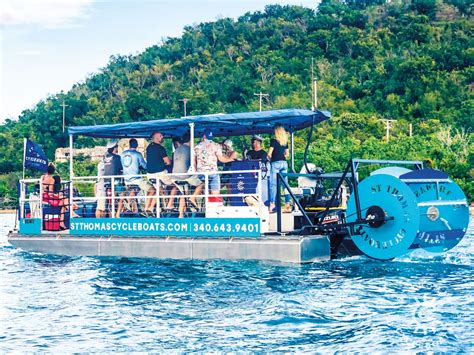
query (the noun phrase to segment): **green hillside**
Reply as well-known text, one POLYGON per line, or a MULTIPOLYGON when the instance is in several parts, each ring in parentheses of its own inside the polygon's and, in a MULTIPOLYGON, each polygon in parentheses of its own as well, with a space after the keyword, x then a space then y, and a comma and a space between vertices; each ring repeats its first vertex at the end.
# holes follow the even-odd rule
MULTIPOLYGON (((474 59, 472 5, 468 0, 415 0, 409 1, 355 0, 339 1, 321 1, 316 10, 293 6, 267 6, 264 12, 246 13, 237 20, 227 19, 186 27, 181 38, 170 38, 135 56, 112 56, 107 66, 64 93, 59 93, 39 102, 33 109, 24 111, 18 121, 7 120, 0 128, 0 175, 21 171, 23 137, 29 137, 43 146, 52 160, 56 147, 67 146, 69 138, 61 132, 62 100, 68 105, 66 117, 67 125, 87 125, 133 121, 181 116, 183 111, 179 99, 188 97, 188 114, 258 110, 258 100, 253 93, 261 91, 270 95, 263 108, 311 107, 311 62, 314 57, 314 72, 319 84, 319 107, 332 111, 334 119, 316 128, 314 143, 310 147, 310 160, 328 170, 341 169, 349 157, 396 159, 416 159, 431 160, 434 166, 447 172, 457 180, 472 200, 474 196, 474 149, 473 145, 474 109, 474 59), (379 119, 397 119, 389 143, 384 140, 385 128, 379 119), (409 123, 413 123, 413 137, 409 137, 409 123)), ((12 177, 0 178, 0 195, 11 193, 12 177)), ((306 135, 304 131, 297 139, 297 158, 302 157, 306 135)), ((93 144, 89 141, 79 140, 78 145, 93 144)))

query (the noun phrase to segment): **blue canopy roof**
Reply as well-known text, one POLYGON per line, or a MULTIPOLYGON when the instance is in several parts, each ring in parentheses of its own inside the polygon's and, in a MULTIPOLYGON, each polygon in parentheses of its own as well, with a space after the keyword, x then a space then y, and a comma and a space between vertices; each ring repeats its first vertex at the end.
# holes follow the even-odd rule
POLYGON ((206 128, 212 129, 215 136, 235 136, 267 133, 271 133, 275 124, 282 124, 288 132, 294 132, 311 126, 314 120, 315 124, 330 118, 331 114, 327 111, 315 111, 299 109, 283 109, 269 111, 226 114, 219 114, 195 116, 191 116, 175 119, 165 119, 105 125, 70 127, 68 131, 70 135, 78 135, 102 138, 124 138, 128 137, 149 138, 153 132, 160 132, 166 137, 180 136, 189 131, 189 124, 194 123, 196 136, 201 135, 206 128))

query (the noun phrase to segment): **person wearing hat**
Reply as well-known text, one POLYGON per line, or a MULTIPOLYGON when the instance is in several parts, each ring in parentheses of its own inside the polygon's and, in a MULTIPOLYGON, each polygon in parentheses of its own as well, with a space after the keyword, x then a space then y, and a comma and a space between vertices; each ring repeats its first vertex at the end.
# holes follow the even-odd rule
MULTIPOLYGON (((221 144, 222 152, 224 156, 228 157, 232 157, 237 160, 237 153, 234 149, 232 140, 230 139, 225 139, 221 144)), ((231 187, 230 182, 232 175, 233 174, 222 174, 220 178, 221 178, 221 184, 225 185, 227 187, 227 191, 230 191, 231 187)), ((224 163, 222 168, 223 171, 230 171, 231 169, 231 163, 224 163)))
MULTIPOLYGON (((188 174, 191 164, 190 136, 188 132, 179 139, 179 145, 174 152, 173 157, 173 168, 172 173, 178 175, 172 175, 175 183, 170 193, 170 197, 166 209, 171 210, 174 204, 174 197, 178 191, 182 191, 181 187, 184 183, 195 189, 188 201, 195 207, 197 206, 196 197, 200 195, 204 186, 199 178, 195 175, 188 174)), ((179 199, 179 218, 183 218, 185 210, 185 198, 181 197, 179 199)))
MULTIPOLYGON (((111 179, 103 178, 101 177, 122 175, 123 169, 120 156, 118 154, 118 140, 110 140, 106 146, 107 150, 104 156, 98 165, 98 176, 99 178, 96 193, 97 197, 101 197, 97 200, 96 217, 105 217, 106 211, 106 190, 111 184, 111 179)), ((121 193, 123 189, 121 180, 116 178, 114 180, 115 184, 114 188, 115 192, 121 193)), ((119 203, 119 209, 121 209, 120 204, 124 202, 121 200, 119 203)))
POLYGON ((209 189, 212 195, 218 195, 220 192, 220 174, 211 174, 218 171, 217 162, 228 163, 234 161, 236 157, 235 151, 231 156, 224 155, 220 144, 213 142, 213 133, 211 129, 205 129, 202 136, 202 141, 194 148, 195 152, 196 168, 197 172, 204 172, 209 173, 209 189))
POLYGON ((221 144, 222 151, 224 155, 229 156, 231 156, 232 155, 234 151, 233 147, 233 143, 231 139, 225 139, 221 144))
POLYGON ((246 155, 246 158, 250 160, 261 160, 266 161, 267 159, 267 153, 266 151, 262 149, 263 138, 259 135, 253 135, 251 141, 252 146, 252 150, 249 150, 246 155))
POLYGON ((120 155, 118 155, 118 140, 110 140, 107 145, 107 150, 105 154, 103 159, 104 167, 104 176, 114 176, 122 174, 123 168, 121 161, 120 155))

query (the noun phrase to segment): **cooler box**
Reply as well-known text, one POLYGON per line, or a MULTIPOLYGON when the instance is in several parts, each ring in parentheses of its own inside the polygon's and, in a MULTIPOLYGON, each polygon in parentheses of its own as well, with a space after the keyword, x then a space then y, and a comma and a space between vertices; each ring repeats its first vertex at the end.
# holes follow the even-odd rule
POLYGON ((60 229, 60 217, 56 215, 55 217, 51 217, 47 219, 44 219, 43 224, 43 229, 47 231, 59 231, 60 229))
MULTIPOLYGON (((48 231, 59 231, 60 229, 60 222, 61 218, 60 213, 56 214, 48 213, 44 213, 43 218, 43 230, 48 231)), ((70 222, 69 213, 67 210, 64 215, 64 223, 66 228, 69 228, 70 222)))

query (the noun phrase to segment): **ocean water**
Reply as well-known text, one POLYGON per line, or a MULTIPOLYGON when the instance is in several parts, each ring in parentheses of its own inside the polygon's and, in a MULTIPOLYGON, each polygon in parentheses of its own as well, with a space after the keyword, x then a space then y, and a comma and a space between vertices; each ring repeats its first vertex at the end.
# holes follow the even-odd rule
POLYGON ((353 351, 366 352, 405 351, 474 352, 474 219, 463 242, 445 255, 435 256, 419 253, 390 262, 377 262, 360 256, 323 263, 299 266, 264 262, 193 261, 49 256, 24 252, 6 244, 6 233, 13 227, 14 219, 12 215, 0 215, 0 352, 20 351, 37 352, 104 352, 127 351, 180 352, 184 351, 217 352, 241 351, 256 352, 318 352, 353 351))

